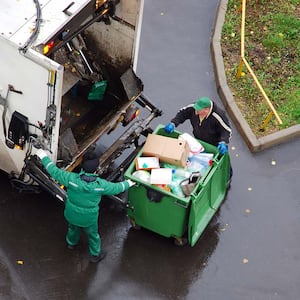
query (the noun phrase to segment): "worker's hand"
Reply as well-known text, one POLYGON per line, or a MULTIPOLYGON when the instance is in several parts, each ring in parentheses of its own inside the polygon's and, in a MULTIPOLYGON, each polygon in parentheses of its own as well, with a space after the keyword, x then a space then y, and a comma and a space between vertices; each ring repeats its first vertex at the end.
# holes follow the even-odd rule
POLYGON ((170 134, 174 132, 175 127, 174 123, 171 122, 169 123, 166 125, 165 125, 164 129, 166 133, 170 134))
POLYGON ((133 186, 137 183, 129 179, 127 181, 129 185, 129 187, 133 186))
POLYGON ((44 157, 48 156, 47 152, 42 149, 38 149, 35 154, 37 156, 42 160, 44 157))
POLYGON ((218 145, 218 149, 221 155, 222 153, 222 155, 228 152, 228 147, 226 143, 224 142, 219 142, 218 145))

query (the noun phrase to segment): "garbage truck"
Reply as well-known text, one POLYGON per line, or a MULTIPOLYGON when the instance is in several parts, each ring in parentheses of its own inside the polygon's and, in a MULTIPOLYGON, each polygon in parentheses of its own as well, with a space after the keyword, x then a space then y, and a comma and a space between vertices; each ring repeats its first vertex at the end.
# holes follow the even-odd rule
POLYGON ((98 174, 110 180, 117 178, 130 163, 141 146, 140 137, 145 137, 151 130, 151 121, 163 113, 143 93, 143 81, 135 74, 137 62, 144 0, 2 0, 0 15, 0 47, 1 51, 0 60, 1 69, 0 74, 0 169, 8 173, 12 186, 21 192, 38 192, 44 189, 61 201, 65 201, 66 191, 49 177, 34 154, 40 148, 48 150, 51 158, 58 166, 71 172, 79 167, 85 154, 104 138, 111 136, 110 143, 99 157, 98 174), (112 133, 121 131, 119 137, 112 133), (122 159, 115 167, 116 161, 122 159))

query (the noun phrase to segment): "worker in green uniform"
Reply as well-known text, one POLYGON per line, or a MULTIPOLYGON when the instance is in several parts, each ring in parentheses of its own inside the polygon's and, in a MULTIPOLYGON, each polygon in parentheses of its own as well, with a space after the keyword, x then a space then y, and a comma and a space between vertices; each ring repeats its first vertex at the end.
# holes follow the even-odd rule
POLYGON ((136 183, 130 180, 115 183, 107 181, 92 173, 88 173, 83 170, 79 173, 70 172, 60 169, 53 163, 44 150, 38 148, 36 155, 40 158, 43 165, 52 178, 56 180, 67 188, 67 197, 64 211, 64 215, 68 223, 68 229, 66 237, 67 247, 73 250, 78 243, 80 238, 81 228, 86 233, 89 245, 90 261, 93 262, 100 262, 106 255, 106 251, 101 246, 101 240, 98 229, 99 204, 103 195, 115 195, 125 191, 130 187, 136 183))

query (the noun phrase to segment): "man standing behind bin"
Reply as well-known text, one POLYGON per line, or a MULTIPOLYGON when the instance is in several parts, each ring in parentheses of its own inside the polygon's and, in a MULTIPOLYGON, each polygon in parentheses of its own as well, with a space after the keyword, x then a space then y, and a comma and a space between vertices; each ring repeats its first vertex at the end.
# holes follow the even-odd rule
MULTIPOLYGON (((188 105, 182 108, 178 111, 176 115, 164 128, 167 133, 173 133, 175 127, 189 119, 191 123, 193 130, 193 134, 195 138, 202 140, 217 147, 219 151, 222 155, 228 152, 228 146, 231 136, 232 131, 230 125, 230 124, 225 112, 215 104, 216 103, 206 97, 201 97, 194 103, 188 105)), ((232 176, 232 169, 230 165, 230 180, 232 176)))
POLYGON ((106 251, 101 248, 101 240, 98 229, 99 204, 103 195, 115 195, 125 191, 131 186, 135 184, 132 180, 127 180, 116 183, 109 182, 99 177, 95 174, 87 172, 83 170, 80 173, 68 172, 59 168, 53 163, 44 150, 40 149, 35 153, 41 160, 43 165, 51 177, 52 177, 67 188, 67 197, 65 205, 64 215, 68 223, 68 229, 66 237, 67 245, 69 249, 73 250, 78 243, 80 238, 81 229, 83 229, 87 236, 89 245, 90 261, 95 263, 101 261, 106 255, 106 251))
POLYGON ((172 133, 176 127, 184 122, 188 119, 190 120, 193 129, 193 133, 194 137, 208 143, 218 147, 218 149, 221 154, 225 154, 228 150, 228 146, 231 135, 231 129, 229 121, 224 111, 217 106, 213 101, 206 97, 201 97, 194 103, 186 106, 180 109, 176 115, 169 124, 165 125, 165 131, 168 133, 172 133))

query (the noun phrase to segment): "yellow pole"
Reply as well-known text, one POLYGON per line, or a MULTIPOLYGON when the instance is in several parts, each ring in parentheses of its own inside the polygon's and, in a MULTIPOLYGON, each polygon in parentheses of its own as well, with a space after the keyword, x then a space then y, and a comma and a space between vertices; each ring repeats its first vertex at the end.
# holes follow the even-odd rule
POLYGON ((242 0, 242 18, 241 35, 241 57, 244 58, 245 46, 245 22, 246 6, 246 0, 242 0))
POLYGON ((273 115, 273 113, 271 110, 268 115, 264 121, 260 129, 260 131, 264 131, 265 129, 265 128, 271 119, 273 115))
POLYGON ((241 76, 242 71, 244 54, 245 50, 245 19, 246 5, 245 0, 241 0, 241 9, 242 13, 241 28, 241 37, 240 54, 240 61, 237 73, 237 78, 239 79, 241 76))
POLYGON ((237 78, 240 79, 242 71, 243 65, 243 60, 241 56, 240 61, 238 68, 237 74, 237 78))
POLYGON ((276 118, 280 125, 281 123, 282 125, 282 121, 276 111, 273 105, 266 94, 263 88, 259 82, 256 76, 252 70, 250 66, 246 60, 247 59, 243 58, 244 63, 251 75, 259 89, 274 114, 276 118))

